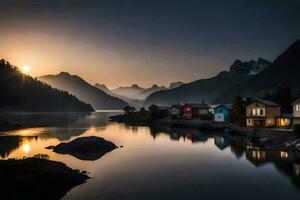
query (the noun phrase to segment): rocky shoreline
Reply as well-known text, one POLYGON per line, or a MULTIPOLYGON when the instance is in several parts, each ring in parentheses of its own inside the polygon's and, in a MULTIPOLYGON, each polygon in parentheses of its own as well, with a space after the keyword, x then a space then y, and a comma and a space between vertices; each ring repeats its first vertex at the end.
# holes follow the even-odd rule
POLYGON ((60 199, 70 190, 74 187, 79 185, 85 183, 89 176, 77 170, 72 169, 68 167, 63 163, 40 158, 41 156, 36 157, 28 158, 18 160, 14 159, 6 160, 0 160, 0 185, 1 197, 5 199, 47 199, 51 200, 60 199))

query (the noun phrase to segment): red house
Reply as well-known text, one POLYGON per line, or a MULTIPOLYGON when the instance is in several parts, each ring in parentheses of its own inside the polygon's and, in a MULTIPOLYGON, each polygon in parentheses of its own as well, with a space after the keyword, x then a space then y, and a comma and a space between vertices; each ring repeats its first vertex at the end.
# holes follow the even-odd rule
POLYGON ((183 118, 185 119, 189 119, 196 118, 200 116, 207 115, 209 112, 209 105, 203 102, 201 103, 186 103, 183 107, 183 118))

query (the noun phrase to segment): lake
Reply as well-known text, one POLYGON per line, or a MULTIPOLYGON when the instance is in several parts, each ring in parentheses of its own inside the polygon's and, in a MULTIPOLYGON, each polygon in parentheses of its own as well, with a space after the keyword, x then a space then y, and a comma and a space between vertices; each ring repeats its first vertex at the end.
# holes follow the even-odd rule
POLYGON ((10 145, 6 147, 0 147, 0 155, 2 159, 27 157, 39 154, 48 154, 51 160, 61 161, 72 168, 88 171, 91 178, 86 183, 71 189, 63 199, 187 199, 242 199, 246 200, 261 199, 300 199, 300 163, 295 162, 292 155, 285 152, 269 152, 252 149, 242 146, 237 140, 228 137, 222 133, 203 133, 193 130, 154 128, 135 126, 127 126, 123 124, 108 122, 109 116, 116 113, 104 112, 97 112, 89 114, 79 114, 75 113, 65 114, 56 113, 48 114, 39 113, 35 114, 26 113, 22 114, 0 116, 0 119, 7 119, 11 121, 29 125, 35 124, 39 127, 7 132, 2 132, 1 135, 20 135, 24 137, 20 143, 10 145), (118 146, 125 146, 106 154, 98 160, 92 161, 83 161, 69 155, 61 155, 44 148, 84 136, 99 136, 111 141, 118 146))

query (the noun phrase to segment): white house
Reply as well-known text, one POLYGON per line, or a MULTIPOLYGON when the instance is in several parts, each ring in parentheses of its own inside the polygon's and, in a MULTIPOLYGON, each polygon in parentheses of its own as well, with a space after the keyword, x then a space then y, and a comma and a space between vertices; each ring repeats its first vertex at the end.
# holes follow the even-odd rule
POLYGON ((292 103, 293 107, 293 124, 300 124, 300 99, 297 100, 292 103))

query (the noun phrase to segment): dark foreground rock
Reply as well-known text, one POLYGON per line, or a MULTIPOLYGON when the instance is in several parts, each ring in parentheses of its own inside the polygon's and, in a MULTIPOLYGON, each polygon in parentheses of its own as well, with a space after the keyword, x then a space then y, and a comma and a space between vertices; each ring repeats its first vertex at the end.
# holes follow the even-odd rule
POLYGON ((38 158, 27 158, 20 160, 0 160, 0 185, 1 199, 7 199, 5 200, 15 199, 30 200, 41 199, 50 200, 61 199, 69 190, 78 185, 85 183, 89 177, 85 174, 81 173, 77 170, 73 170, 62 163, 38 158))
POLYGON ((117 146, 113 143, 104 139, 99 137, 92 136, 90 137, 84 137, 78 138, 68 143, 61 143, 54 147, 53 146, 53 151, 60 154, 69 154, 81 160, 96 160, 103 156, 105 154, 117 148, 117 146))

